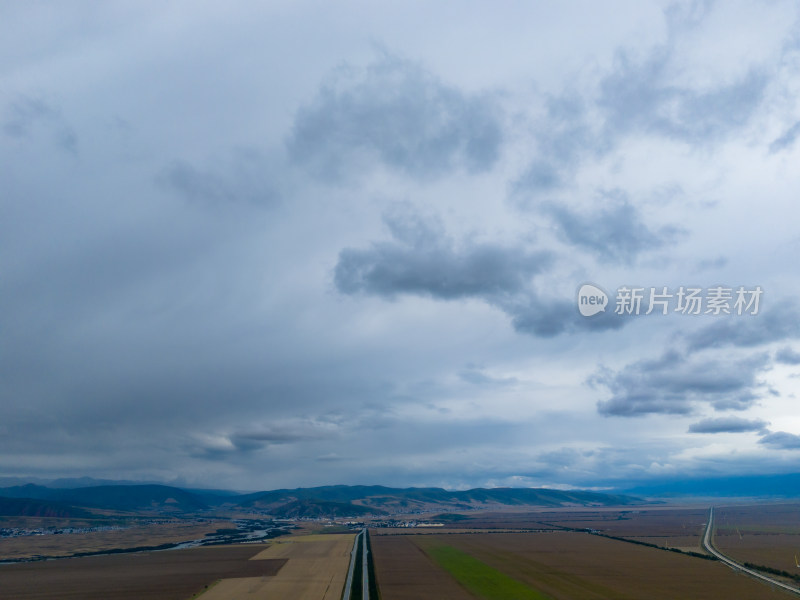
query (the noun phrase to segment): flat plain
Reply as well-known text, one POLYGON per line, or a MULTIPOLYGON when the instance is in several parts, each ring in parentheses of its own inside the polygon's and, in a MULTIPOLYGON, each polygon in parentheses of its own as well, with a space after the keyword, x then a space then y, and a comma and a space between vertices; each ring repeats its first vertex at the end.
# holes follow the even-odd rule
POLYGON ((250 598, 257 600, 289 599, 296 600, 340 600, 348 569, 355 534, 324 534, 320 535, 294 536, 276 541, 251 558, 251 562, 272 561, 282 561, 286 563, 275 576, 237 577, 225 578, 200 596, 200 600, 244 600, 250 598))
MULTIPOLYGON (((157 523, 135 522, 123 529, 81 532, 58 535, 28 535, 0 540, 0 561, 5 560, 29 558, 37 556, 59 557, 72 555, 76 553, 106 551, 119 548, 150 546, 201 539, 208 533, 212 533, 219 528, 231 527, 230 521, 211 521, 199 522, 188 520, 177 520, 157 523)), ((0 522, 0 526, 11 526, 23 521, 25 527, 46 527, 55 525, 52 519, 32 519, 11 521, 4 525, 0 522)), ((87 527, 98 526, 97 522, 81 520, 73 522, 61 520, 59 526, 87 527)))
POLYGON ((415 542, 416 537, 408 535, 389 535, 383 536, 375 535, 371 533, 371 539, 376 575, 383 600, 424 600, 428 599, 457 600, 475 600, 478 596, 473 595, 464 588, 448 573, 433 562, 415 542))
POLYGON ((800 560, 800 504, 788 504, 723 506, 715 509, 715 532, 714 543, 719 550, 736 560, 765 566, 795 575, 800 575, 798 564, 800 560))
POLYGON ((383 600, 403 600, 413 598, 492 598, 492 596, 471 594, 431 557, 441 547, 455 548, 516 581, 554 600, 642 599, 667 600, 678 598, 706 599, 733 598, 740 600, 792 597, 738 573, 717 562, 578 532, 554 531, 549 533, 500 533, 373 537, 377 576, 383 600), (412 574, 417 583, 409 587, 408 580, 412 574))
POLYGON ((195 548, 179 550, 98 556, 0 565, 0 599, 5 600, 132 600, 187 600, 220 579, 238 577, 273 577, 284 565, 287 559, 248 560, 266 548, 263 544, 195 548))

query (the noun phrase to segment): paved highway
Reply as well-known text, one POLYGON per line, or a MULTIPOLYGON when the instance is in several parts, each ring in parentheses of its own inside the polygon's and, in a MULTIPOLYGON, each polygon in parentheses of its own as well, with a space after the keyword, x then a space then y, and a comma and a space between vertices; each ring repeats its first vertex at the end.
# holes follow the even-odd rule
POLYGON ((369 600, 369 580, 367 546, 367 529, 362 530, 362 542, 363 546, 362 561, 362 596, 363 600, 369 600))
MULTIPOLYGON (((367 530, 363 528, 355 538, 351 556, 349 568, 342 596, 342 600, 349 600, 351 597, 356 559, 358 552, 359 544, 362 544, 362 572, 361 587, 363 600, 369 600, 369 580, 368 565, 367 530)), ((354 582, 357 587, 359 582, 354 582)))
POLYGON ((727 565, 735 570, 741 571, 761 580, 786 590, 795 594, 800 595, 800 589, 794 587, 774 579, 763 574, 748 568, 722 554, 714 548, 712 541, 713 521, 713 507, 711 507, 709 513, 708 521, 703 539, 703 547, 714 556, 727 565))
POLYGON ((363 529, 355 538, 353 548, 351 551, 351 557, 348 572, 342 597, 343 600, 349 600, 351 596, 352 583, 359 541, 359 539, 363 534, 363 529))

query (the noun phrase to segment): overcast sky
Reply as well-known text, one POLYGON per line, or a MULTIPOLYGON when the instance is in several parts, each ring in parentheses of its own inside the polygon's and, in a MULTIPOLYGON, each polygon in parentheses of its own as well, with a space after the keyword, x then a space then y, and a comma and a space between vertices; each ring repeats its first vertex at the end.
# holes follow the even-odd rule
POLYGON ((251 489, 338 484, 603 487, 664 478, 791 472, 800 461, 800 309, 798 197, 800 182, 800 14, 796 2, 336 2, 3 2, 0 6, 0 476, 108 478, 251 489), (606 310, 588 318, 578 311, 577 289, 587 282, 608 293, 606 310), (640 313, 615 314, 622 287, 644 289, 640 313), (700 315, 678 311, 679 289, 699 288, 700 315), (715 287, 729 290, 728 314, 707 314, 715 287), (673 296, 649 313, 650 288, 673 296), (735 305, 738 289, 759 305, 735 305))

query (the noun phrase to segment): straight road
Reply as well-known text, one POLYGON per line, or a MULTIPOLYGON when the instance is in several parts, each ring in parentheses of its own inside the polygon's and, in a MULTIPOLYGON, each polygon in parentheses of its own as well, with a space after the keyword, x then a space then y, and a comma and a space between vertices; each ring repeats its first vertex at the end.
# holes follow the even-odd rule
POLYGON ((712 540, 713 522, 713 507, 711 507, 709 513, 708 521, 703 539, 703 547, 714 556, 727 565, 735 570, 741 571, 756 578, 786 590, 795 594, 800 595, 800 589, 776 580, 763 574, 748 568, 722 554, 714 548, 712 540))
POLYGON ((362 596, 363 600, 369 600, 369 577, 368 566, 367 529, 365 528, 362 532, 362 542, 363 546, 362 559, 362 596))
POLYGON ((360 536, 363 536, 363 529, 355 538, 351 555, 347 578, 345 584, 342 597, 343 600, 349 600, 351 596, 351 592, 355 565, 360 536))

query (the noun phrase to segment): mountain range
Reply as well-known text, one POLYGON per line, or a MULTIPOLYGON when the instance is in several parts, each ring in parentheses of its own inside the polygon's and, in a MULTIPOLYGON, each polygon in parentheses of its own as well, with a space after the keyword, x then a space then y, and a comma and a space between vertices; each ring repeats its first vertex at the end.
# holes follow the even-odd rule
POLYGON ((47 485, 23 483, 0 488, 0 513, 33 516, 85 516, 87 510, 105 510, 167 514, 193 514, 217 511, 240 512, 257 512, 283 518, 310 517, 334 517, 456 511, 510 507, 614 506, 646 503, 641 499, 692 498, 707 497, 724 498, 749 497, 783 499, 800 497, 800 474, 784 474, 717 478, 666 480, 620 486, 612 493, 576 490, 558 490, 546 488, 479 488, 457 491, 440 488, 396 488, 383 486, 339 485, 242 493, 228 490, 195 489, 147 483, 98 481, 87 478, 48 481, 47 485), (26 499, 28 503, 12 502, 7 499, 26 499), (76 485, 67 488, 68 481, 76 485))
MULTIPOLYGON (((50 510, 55 511, 73 507, 131 512, 196 513, 217 510, 258 512, 286 518, 307 517, 338 517, 486 508, 500 508, 506 506, 535 506, 540 507, 624 505, 641 503, 636 497, 584 491, 565 491, 539 488, 498 488, 452 491, 439 488, 393 488, 382 486, 330 486, 278 490, 241 494, 212 490, 189 490, 163 485, 107 485, 62 489, 33 484, 0 488, 0 498, 33 500, 50 504, 50 510)), ((38 510, 47 510, 46 504, 40 504, 38 510)))

